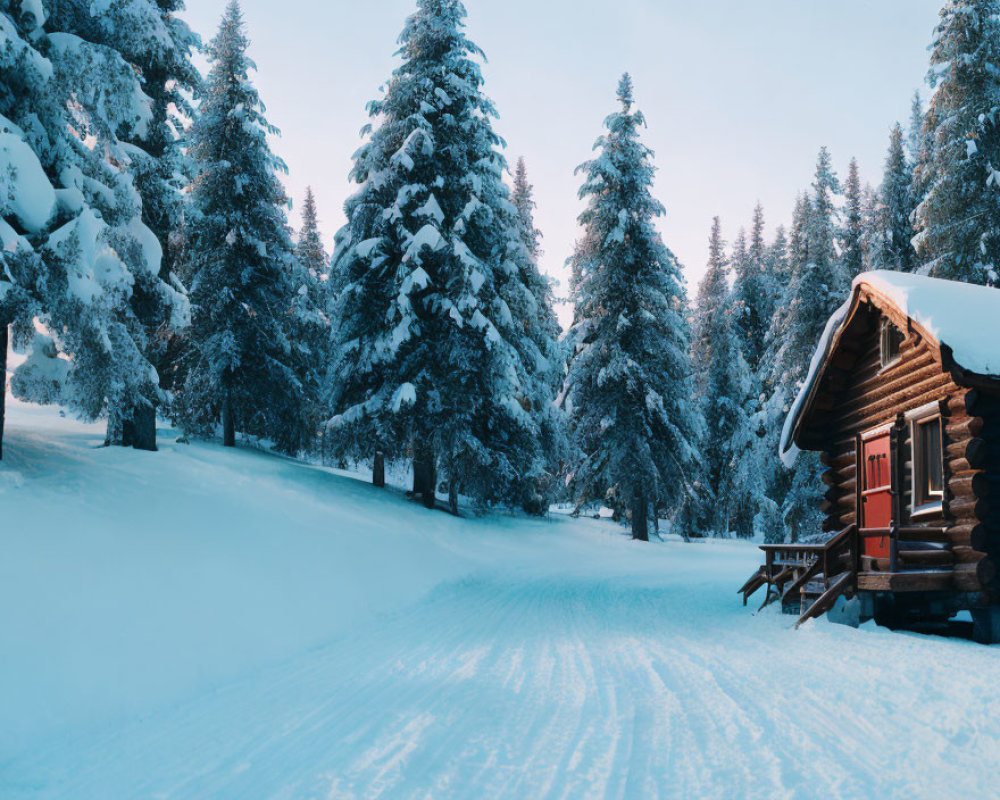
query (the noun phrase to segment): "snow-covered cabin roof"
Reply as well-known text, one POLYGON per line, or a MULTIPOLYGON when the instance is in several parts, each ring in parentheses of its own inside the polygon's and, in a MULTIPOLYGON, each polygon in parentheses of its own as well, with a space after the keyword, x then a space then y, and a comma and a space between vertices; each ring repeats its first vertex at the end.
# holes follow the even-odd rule
POLYGON ((1000 379, 1000 290, 993 288, 893 271, 874 271, 859 275, 854 281, 850 298, 830 319, 813 356, 807 377, 785 421, 780 444, 780 454, 785 464, 791 464, 798 452, 795 444, 801 421, 810 407, 829 359, 835 351, 842 335, 864 299, 883 309, 893 307, 910 320, 932 347, 936 348, 943 368, 973 378, 1000 379))

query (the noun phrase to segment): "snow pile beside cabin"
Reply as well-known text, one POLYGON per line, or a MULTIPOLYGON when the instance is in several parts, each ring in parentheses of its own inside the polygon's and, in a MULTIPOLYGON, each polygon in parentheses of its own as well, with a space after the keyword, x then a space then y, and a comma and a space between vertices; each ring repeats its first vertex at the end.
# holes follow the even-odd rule
POLYGON ((840 334, 847 323, 853 300, 861 286, 866 286, 890 301, 935 339, 939 346, 950 349, 956 363, 968 371, 981 375, 1000 376, 1000 352, 996 344, 1000 339, 1000 291, 993 288, 893 271, 874 271, 859 275, 853 282, 851 297, 829 320, 812 359, 807 376, 785 420, 780 445, 780 455, 785 466, 791 468, 799 452, 793 441, 797 423, 820 378, 822 366, 839 339, 840 334))

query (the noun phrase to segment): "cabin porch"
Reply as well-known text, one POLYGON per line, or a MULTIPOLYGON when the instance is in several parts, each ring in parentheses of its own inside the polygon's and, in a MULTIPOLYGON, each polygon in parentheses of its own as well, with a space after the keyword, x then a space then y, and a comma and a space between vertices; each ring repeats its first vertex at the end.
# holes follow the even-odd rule
POLYGON ((905 626, 909 622, 945 621, 963 608, 972 612, 975 638, 983 643, 1000 642, 1000 608, 988 604, 976 562, 962 563, 949 548, 951 541, 946 528, 918 527, 898 527, 860 530, 851 525, 824 543, 761 545, 766 561, 739 590, 745 605, 759 589, 766 587, 762 609, 780 600, 783 612, 800 616, 795 626, 831 611, 840 597, 861 599, 861 620, 873 618, 891 627, 905 626), (864 555, 866 540, 879 539, 887 542, 889 556, 882 559, 864 555))

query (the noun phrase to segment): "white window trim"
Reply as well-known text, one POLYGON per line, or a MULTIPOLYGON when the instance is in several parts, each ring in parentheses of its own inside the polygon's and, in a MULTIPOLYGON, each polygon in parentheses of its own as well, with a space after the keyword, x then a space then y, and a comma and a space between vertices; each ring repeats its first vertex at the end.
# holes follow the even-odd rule
MULTIPOLYGON (((944 422, 940 403, 935 401, 906 413, 905 418, 910 428, 911 482, 911 493, 910 516, 913 519, 941 513, 943 509, 944 495, 944 464, 942 463, 942 489, 940 496, 936 496, 928 501, 917 505, 917 500, 921 494, 920 488, 922 481, 921 463, 918 454, 918 430, 921 425, 936 419, 940 420, 942 437, 944 422)), ((944 446, 942 440, 942 462, 944 461, 944 446)))

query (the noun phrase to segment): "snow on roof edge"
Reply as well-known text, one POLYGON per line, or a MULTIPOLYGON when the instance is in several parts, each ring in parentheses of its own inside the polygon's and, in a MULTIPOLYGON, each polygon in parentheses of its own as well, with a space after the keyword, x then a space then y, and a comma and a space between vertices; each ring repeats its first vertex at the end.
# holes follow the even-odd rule
POLYGON ((835 334, 843 323, 852 305, 854 294, 853 289, 851 296, 829 319, 812 358, 807 376, 787 415, 783 426, 779 448, 779 454, 785 467, 790 469, 794 464, 799 452, 793 441, 798 419, 818 378, 818 374, 832 346, 835 334))

